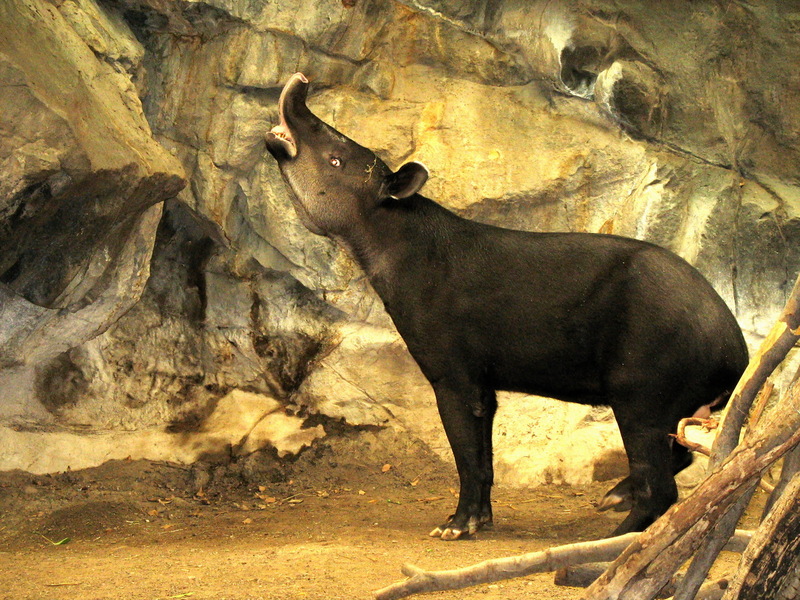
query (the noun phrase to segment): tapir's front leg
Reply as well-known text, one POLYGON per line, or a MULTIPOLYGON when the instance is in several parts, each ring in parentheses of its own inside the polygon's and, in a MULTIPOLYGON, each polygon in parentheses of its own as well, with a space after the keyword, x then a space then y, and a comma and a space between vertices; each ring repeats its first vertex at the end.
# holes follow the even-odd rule
POLYGON ((466 534, 473 534, 482 526, 492 522, 491 501, 490 497, 493 476, 491 442, 491 427, 496 405, 494 393, 482 389, 478 386, 441 381, 434 385, 440 416, 454 456, 460 480, 460 492, 458 505, 455 514, 451 515, 446 523, 435 528, 429 535, 446 540, 455 540, 466 534))

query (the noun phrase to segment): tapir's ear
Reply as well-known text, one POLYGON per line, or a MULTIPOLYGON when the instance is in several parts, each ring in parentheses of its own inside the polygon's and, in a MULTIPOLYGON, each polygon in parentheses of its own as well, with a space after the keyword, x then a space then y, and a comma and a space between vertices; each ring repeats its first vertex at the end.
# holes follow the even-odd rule
POLYGON ((420 163, 416 162, 410 162, 405 164, 396 171, 387 177, 387 192, 393 199, 401 199, 410 197, 420 190, 427 180, 429 173, 426 167, 420 163))

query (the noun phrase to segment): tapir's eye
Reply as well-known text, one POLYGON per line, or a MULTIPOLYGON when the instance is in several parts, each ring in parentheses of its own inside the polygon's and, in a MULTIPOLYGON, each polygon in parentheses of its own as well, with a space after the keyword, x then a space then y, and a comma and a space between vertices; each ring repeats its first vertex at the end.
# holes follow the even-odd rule
POLYGON ((332 166, 337 168, 342 166, 342 160, 335 156, 329 157, 329 161, 332 166))

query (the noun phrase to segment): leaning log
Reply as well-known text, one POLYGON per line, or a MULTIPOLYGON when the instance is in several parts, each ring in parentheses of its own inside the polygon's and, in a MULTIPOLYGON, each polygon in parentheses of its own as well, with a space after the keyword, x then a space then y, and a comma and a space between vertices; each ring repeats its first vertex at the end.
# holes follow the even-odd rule
POLYGON ((794 586, 800 570, 800 474, 796 474, 775 504, 754 535, 752 540, 743 554, 739 568, 722 600, 792 600, 796 598, 794 586), (791 588, 791 596, 784 594, 785 588, 791 588))

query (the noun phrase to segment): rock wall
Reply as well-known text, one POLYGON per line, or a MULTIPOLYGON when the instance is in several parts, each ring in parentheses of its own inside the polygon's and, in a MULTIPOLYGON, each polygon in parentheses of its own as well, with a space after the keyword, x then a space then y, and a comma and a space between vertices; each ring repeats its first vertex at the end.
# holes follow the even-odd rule
MULTIPOLYGON (((415 158, 431 168, 426 194, 472 219, 535 231, 599 231, 647 239, 672 249, 697 266, 730 304, 753 345, 768 330, 800 269, 800 139, 798 4, 776 0, 765 3, 483 0, 308 0, 268 3, 233 0, 10 0, 0 5, 0 440, 0 467, 46 471, 94 464, 107 458, 132 456, 184 460, 274 446, 280 454, 294 452, 324 435, 325 420, 343 421, 351 427, 393 427, 421 439, 449 461, 432 394, 362 275, 341 249, 303 229, 262 140, 275 121, 279 88, 299 69, 313 81, 310 105, 325 121, 378 152, 391 167, 415 158)), ((498 480, 517 483, 579 482, 616 476, 624 468, 617 432, 607 411, 514 395, 503 395, 497 429, 498 480)))

